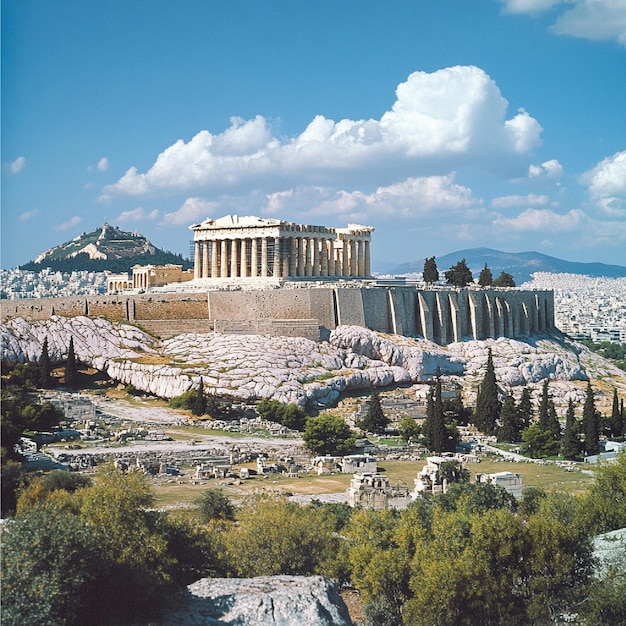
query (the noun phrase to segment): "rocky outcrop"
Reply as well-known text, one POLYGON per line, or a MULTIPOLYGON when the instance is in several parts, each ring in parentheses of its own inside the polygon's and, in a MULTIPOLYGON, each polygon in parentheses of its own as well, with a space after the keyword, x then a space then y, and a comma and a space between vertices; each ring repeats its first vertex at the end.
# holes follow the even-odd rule
POLYGON ((46 321, 28 321, 21 318, 11 319, 2 325, 0 355, 4 363, 35 361, 39 358, 43 341, 47 336, 51 360, 63 361, 72 337, 78 360, 108 374, 112 378, 163 398, 171 398, 197 386, 202 378, 205 389, 250 401, 265 398, 303 405, 309 402, 332 404, 343 392, 419 382, 432 378, 438 369, 445 375, 462 378, 466 384, 476 383, 483 374, 488 352, 492 350, 497 378, 503 388, 539 383, 546 378, 564 383, 562 394, 573 393, 577 390, 570 382, 588 380, 587 369, 593 370, 594 377, 623 377, 623 373, 579 345, 547 338, 527 343, 508 338, 459 342, 443 347, 428 341, 378 333, 358 326, 342 326, 331 332, 328 342, 317 342, 299 337, 269 337, 258 335, 232 335, 216 333, 185 333, 159 343, 136 327, 113 323, 101 318, 53 316, 46 321))
POLYGON ((188 592, 180 601, 181 606, 168 615, 162 622, 162 626, 193 626, 226 625, 249 626, 292 626, 298 624, 309 626, 348 626, 352 623, 346 606, 333 583, 320 576, 305 577, 291 576, 270 576, 245 579, 202 579, 188 586, 188 592))

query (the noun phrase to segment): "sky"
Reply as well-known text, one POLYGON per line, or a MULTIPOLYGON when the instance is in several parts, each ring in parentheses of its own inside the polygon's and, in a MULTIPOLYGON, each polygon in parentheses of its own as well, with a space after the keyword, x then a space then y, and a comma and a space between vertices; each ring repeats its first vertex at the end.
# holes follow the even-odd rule
POLYGON ((108 224, 147 236, 155 246, 189 257, 192 223, 229 214, 250 215, 336 227, 357 224, 373 226, 372 261, 375 270, 470 248, 487 247, 510 252, 536 251, 568 260, 626 265, 626 0, 227 0, 3 0, 1 22, 2 150, 1 265, 5 270, 30 261, 47 249, 108 224))

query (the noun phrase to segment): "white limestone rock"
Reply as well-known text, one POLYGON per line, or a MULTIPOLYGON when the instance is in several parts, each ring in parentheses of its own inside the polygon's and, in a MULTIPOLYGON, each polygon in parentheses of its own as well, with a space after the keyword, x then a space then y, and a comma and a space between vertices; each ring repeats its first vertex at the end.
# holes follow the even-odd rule
POLYGON ((320 576, 303 577, 282 575, 244 579, 201 579, 188 586, 188 594, 180 600, 181 606, 166 616, 162 622, 163 626, 215 626, 219 625, 246 626, 293 626, 298 624, 309 626, 348 626, 352 624, 346 606, 333 583, 320 576))

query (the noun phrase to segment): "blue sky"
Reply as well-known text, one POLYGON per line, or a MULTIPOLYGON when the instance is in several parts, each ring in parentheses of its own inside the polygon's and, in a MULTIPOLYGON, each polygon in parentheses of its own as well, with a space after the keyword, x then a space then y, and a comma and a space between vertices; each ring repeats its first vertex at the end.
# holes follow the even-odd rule
POLYGON ((571 260, 626 264, 626 0, 342 0, 180 0, 2 0, 2 268, 10 268, 35 258, 40 252, 104 224, 147 235, 156 246, 188 256, 191 223, 231 213, 266 216, 302 223, 342 226, 353 223, 375 226, 372 248, 374 265, 418 260, 466 248, 485 246, 512 252, 534 250, 571 260))

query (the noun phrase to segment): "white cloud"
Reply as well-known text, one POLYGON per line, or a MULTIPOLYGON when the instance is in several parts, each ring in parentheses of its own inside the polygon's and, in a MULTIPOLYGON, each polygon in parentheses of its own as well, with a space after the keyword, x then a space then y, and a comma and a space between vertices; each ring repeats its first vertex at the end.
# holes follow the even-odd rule
POLYGON ((519 14, 525 14, 536 15, 550 9, 556 5, 561 4, 562 0, 500 0, 505 6, 505 10, 510 13, 519 14))
POLYGON ((19 156, 14 161, 9 164, 9 170, 11 174, 17 174, 22 171, 25 166, 26 162, 25 157, 19 156))
POLYGON ((456 66, 431 73, 415 72, 397 87, 395 104, 378 120, 341 120, 337 122, 317 115, 299 136, 285 140, 275 139, 265 119, 259 115, 252 120, 232 119, 230 128, 217 135, 203 129, 186 144, 182 139, 163 151, 149 170, 143 174, 132 166, 118 182, 103 189, 103 199, 115 194, 135 196, 162 191, 177 191, 202 188, 220 192, 234 186, 255 185, 272 191, 287 180, 295 187, 324 184, 355 177, 370 184, 387 184, 402 176, 429 175, 448 171, 465 162, 498 162, 523 155, 540 143, 541 125, 522 109, 511 119, 506 119, 507 103, 495 83, 482 69, 472 66, 456 66))
POLYGON ((56 230, 62 231, 70 229, 75 226, 81 223, 84 220, 79 216, 73 216, 71 219, 58 225, 56 228, 56 230))
POLYGON ((626 2, 622 0, 579 0, 573 7, 558 18, 551 30, 557 34, 573 36, 593 40, 607 40, 616 39, 621 46, 626 46, 626 2))
POLYGON ((159 225, 188 225, 192 223, 200 221, 213 214, 218 207, 218 203, 208 201, 201 198, 193 197, 189 197, 177 211, 165 214, 159 225))
POLYGON ((542 163, 541 165, 529 165, 528 177, 532 179, 537 178, 560 179, 563 173, 563 167, 556 158, 542 163))
POLYGON ((479 209, 482 205, 481 201, 473 197, 471 189, 454 183, 455 174, 444 176, 413 178, 387 186, 380 187, 371 193, 356 191, 335 190, 331 188, 313 187, 295 189, 268 194, 263 213, 276 216, 286 212, 291 218, 295 215, 309 218, 314 215, 330 218, 336 223, 351 220, 366 220, 371 221, 387 216, 402 218, 418 218, 428 215, 440 215, 444 212, 448 215, 455 213, 479 209))
POLYGON ((566 35, 593 40, 610 40, 614 39, 620 44, 626 47, 626 2, 622 0, 500 0, 505 5, 505 9, 508 13, 537 15, 555 7, 559 7, 560 13, 550 30, 558 35, 566 35))
POLYGON ((543 206, 548 204, 549 198, 545 195, 530 194, 526 195, 511 195, 494 198, 491 203, 491 207, 498 209, 504 209, 525 206, 529 207, 538 206, 543 206))
POLYGON ((121 213, 116 219, 116 221, 123 222, 143 222, 157 219, 160 213, 157 209, 147 212, 143 207, 139 207, 132 210, 128 210, 121 213))
POLYGON ((584 212, 579 209, 573 209, 564 214, 555 213, 553 210, 529 208, 513 218, 506 218, 499 216, 493 221, 493 225, 508 231, 521 232, 523 231, 559 233, 573 231, 586 222, 588 219, 584 212))
POLYGON ((21 221, 26 221, 31 219, 35 217, 40 213, 39 209, 34 209, 36 210, 25 212, 19 215, 18 220, 21 221))
POLYGON ((100 171, 104 171, 108 170, 109 166, 109 162, 107 158, 103 157, 98 161, 97 165, 97 169, 100 171))
POLYGON ((608 215, 626 215, 626 151, 622 151, 604 159, 593 168, 581 176, 581 182, 587 185, 591 200, 608 215))

